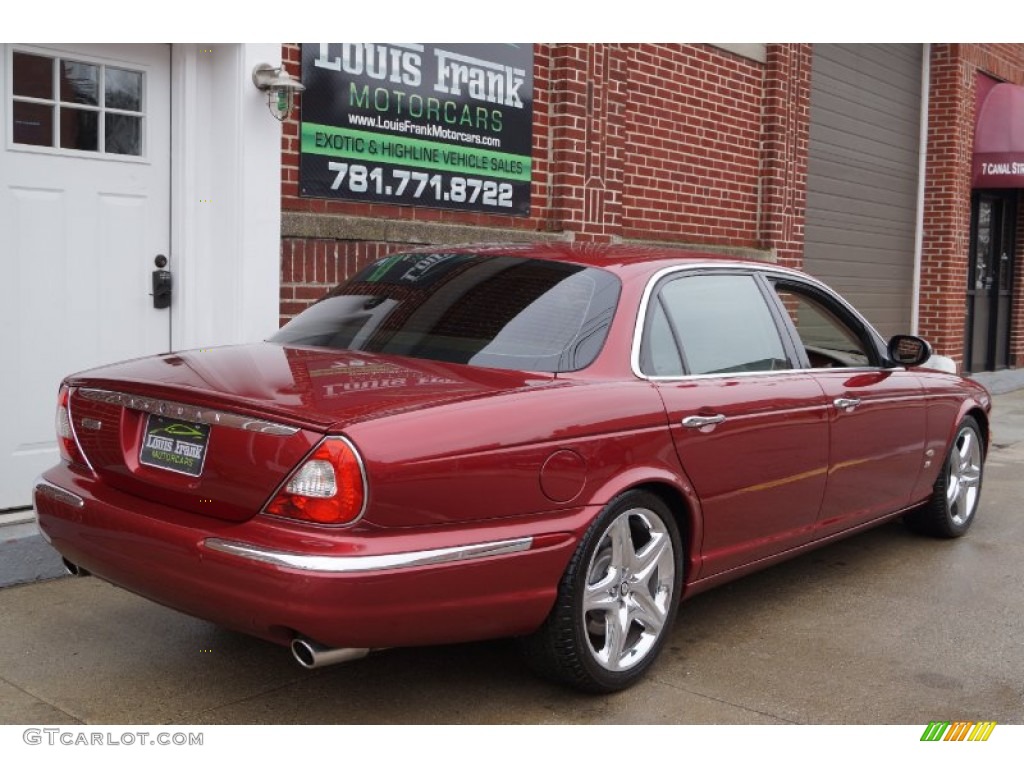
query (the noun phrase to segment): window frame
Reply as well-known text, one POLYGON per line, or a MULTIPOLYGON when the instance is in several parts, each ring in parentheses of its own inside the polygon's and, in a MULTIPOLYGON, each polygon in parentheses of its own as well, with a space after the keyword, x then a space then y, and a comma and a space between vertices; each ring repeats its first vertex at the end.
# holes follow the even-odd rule
POLYGON ((877 331, 856 309, 828 287, 813 278, 802 273, 779 267, 738 264, 726 265, 709 262, 664 267, 649 279, 642 296, 633 335, 630 365, 635 378, 655 382, 673 382, 698 379, 788 375, 818 371, 873 371, 903 368, 889 360, 885 341, 877 331), (645 341, 649 335, 654 313, 650 309, 655 301, 660 301, 660 289, 666 282, 678 277, 714 274, 751 274, 759 286, 771 313, 791 367, 787 369, 722 373, 694 374, 687 372, 686 361, 673 327, 673 336, 684 373, 680 375, 663 376, 647 373, 650 360, 645 354, 645 341), (872 353, 872 364, 867 366, 827 369, 811 367, 803 348, 803 344, 775 288, 775 284, 782 284, 811 296, 831 311, 855 333, 872 353))
POLYGON ((640 378, 653 381, 674 381, 705 378, 724 378, 786 374, 801 368, 802 361, 789 330, 782 323, 779 301, 772 288, 766 284, 763 274, 754 267, 697 266, 683 266, 666 270, 656 275, 648 286, 641 307, 642 319, 637 325, 638 332, 634 338, 633 371, 640 378), (680 279, 692 279, 717 275, 725 275, 751 278, 768 312, 789 367, 771 370, 692 373, 682 343, 675 321, 665 307, 662 297, 662 290, 668 285, 680 279), (661 375, 649 373, 651 360, 648 346, 645 342, 650 338, 655 314, 651 309, 655 305, 661 306, 666 318, 683 373, 679 375, 661 375))
POLYGON ((59 47, 45 48, 29 45, 9 44, 4 46, 5 72, 2 95, 6 112, 4 131, 4 145, 7 151, 31 153, 50 156, 116 162, 150 164, 150 72, 146 66, 65 50, 59 47), (48 58, 51 62, 55 90, 49 99, 19 96, 14 94, 14 57, 16 53, 48 58), (98 82, 98 104, 94 106, 64 101, 59 91, 58 63, 63 61, 79 63, 95 66, 100 70, 98 82), (46 105, 53 109, 53 143, 47 146, 14 142, 14 104, 19 103, 46 105), (97 114, 97 150, 88 150, 60 147, 59 142, 61 112, 65 109, 73 109, 97 114), (107 106, 105 90, 106 71, 110 68, 138 73, 141 77, 140 108, 138 112, 107 106), (106 115, 121 115, 138 118, 140 122, 140 154, 136 155, 108 152, 106 148, 106 115))

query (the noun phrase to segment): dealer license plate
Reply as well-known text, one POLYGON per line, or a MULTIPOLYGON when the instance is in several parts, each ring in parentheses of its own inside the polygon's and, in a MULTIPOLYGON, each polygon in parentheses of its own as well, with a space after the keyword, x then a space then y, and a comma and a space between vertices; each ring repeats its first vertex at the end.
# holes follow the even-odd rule
POLYGON ((143 464, 192 476, 201 475, 206 455, 210 431, 210 425, 185 422, 151 414, 147 418, 139 460, 143 464))

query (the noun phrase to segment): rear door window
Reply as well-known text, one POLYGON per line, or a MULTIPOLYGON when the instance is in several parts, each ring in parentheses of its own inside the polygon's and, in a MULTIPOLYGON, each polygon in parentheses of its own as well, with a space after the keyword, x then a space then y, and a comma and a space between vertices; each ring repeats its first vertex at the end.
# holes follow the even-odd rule
POLYGON ((748 274, 700 274, 676 278, 664 283, 652 298, 651 323, 647 329, 642 355, 644 374, 656 376, 674 375, 674 367, 667 347, 676 344, 681 366, 687 375, 727 374, 791 369, 793 365, 788 356, 773 315, 755 277, 748 274))

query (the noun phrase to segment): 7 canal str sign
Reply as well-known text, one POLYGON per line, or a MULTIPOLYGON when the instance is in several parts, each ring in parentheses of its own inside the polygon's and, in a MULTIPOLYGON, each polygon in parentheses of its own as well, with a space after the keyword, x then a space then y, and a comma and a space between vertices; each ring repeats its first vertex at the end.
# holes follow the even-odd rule
POLYGON ((302 118, 300 142, 300 193, 304 196, 454 209, 527 216, 530 210, 533 85, 532 44, 440 44, 322 43, 302 45, 302 118))

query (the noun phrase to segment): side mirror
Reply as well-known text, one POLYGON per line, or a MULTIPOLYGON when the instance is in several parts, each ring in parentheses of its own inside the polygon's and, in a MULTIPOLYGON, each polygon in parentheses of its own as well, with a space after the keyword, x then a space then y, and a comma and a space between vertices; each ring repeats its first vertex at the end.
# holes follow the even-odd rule
POLYGON ((889 340, 887 349, 890 359, 898 365, 906 367, 918 367, 931 357, 932 351, 930 344, 922 338, 909 335, 896 335, 889 340))

